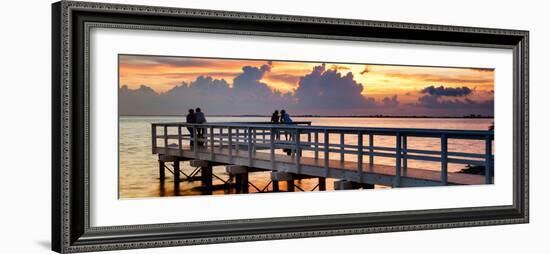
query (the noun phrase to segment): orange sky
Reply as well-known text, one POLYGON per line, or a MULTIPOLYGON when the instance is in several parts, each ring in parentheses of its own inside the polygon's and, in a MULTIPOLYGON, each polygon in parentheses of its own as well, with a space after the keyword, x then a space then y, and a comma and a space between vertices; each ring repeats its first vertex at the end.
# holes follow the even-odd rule
MULTIPOLYGON (((323 64, 322 62, 301 62, 250 60, 218 59, 179 57, 139 56, 127 55, 120 55, 119 86, 127 85, 131 90, 145 84, 160 94, 184 82, 190 83, 200 76, 210 76, 215 79, 225 79, 230 85, 236 76, 242 73, 243 66, 259 67, 266 64, 271 64, 271 70, 264 75, 262 81, 275 90, 286 92, 291 92, 297 87, 300 77, 310 74, 314 67, 323 64)), ((419 91, 428 86, 467 87, 473 90, 471 97, 476 100, 485 100, 493 98, 494 74, 493 69, 452 68, 362 64, 343 64, 325 63, 327 68, 334 68, 344 75, 351 72, 355 81, 363 85, 363 95, 377 99, 397 95, 402 102, 413 102, 419 99, 419 91)))

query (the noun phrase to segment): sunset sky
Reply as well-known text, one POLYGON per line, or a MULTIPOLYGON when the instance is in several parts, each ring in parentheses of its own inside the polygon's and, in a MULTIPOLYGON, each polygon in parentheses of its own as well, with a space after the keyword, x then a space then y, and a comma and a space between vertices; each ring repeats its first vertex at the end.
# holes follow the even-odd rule
MULTIPOLYGON (((468 114, 492 115, 493 105, 494 69, 426 67, 388 65, 252 60, 153 56, 119 55, 119 84, 121 91, 121 113, 134 114, 172 114, 173 110, 156 105, 156 109, 145 109, 146 112, 138 112, 136 102, 163 104, 167 107, 194 107, 185 101, 203 104, 199 97, 203 96, 202 101, 215 99, 217 107, 226 107, 218 100, 227 100, 227 104, 241 100, 251 108, 256 108, 254 103, 268 103, 274 108, 286 107, 300 114, 339 114, 345 112, 351 114, 374 114, 378 113, 392 115, 449 115, 454 116, 468 114)), ((239 114, 239 109, 232 110, 215 108, 201 105, 218 114, 239 114)), ((261 114, 245 107, 242 114, 261 114)))

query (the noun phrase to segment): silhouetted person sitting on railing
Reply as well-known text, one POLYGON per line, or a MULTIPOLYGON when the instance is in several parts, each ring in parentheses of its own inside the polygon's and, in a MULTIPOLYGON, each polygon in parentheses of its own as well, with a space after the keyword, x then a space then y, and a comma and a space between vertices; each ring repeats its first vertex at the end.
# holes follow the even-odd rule
MULTIPOLYGON (((186 123, 196 123, 196 115, 193 109, 189 109, 186 118, 186 123)), ((193 147, 194 143, 194 134, 193 127, 187 127, 188 130, 190 134, 190 146, 193 147)))
MULTIPOLYGON (((280 123, 287 124, 292 124, 293 121, 292 120, 289 115, 285 110, 281 110, 280 121, 280 123)), ((292 139, 291 133, 290 135, 286 130, 284 133, 286 141, 287 140, 289 140, 289 134, 292 139)))
POLYGON ((271 123, 275 123, 275 124, 279 123, 280 118, 279 113, 279 111, 277 110, 275 110, 272 115, 271 118, 271 123))
MULTIPOLYGON (((196 122, 196 123, 201 124, 205 123, 207 122, 204 114, 201 110, 201 109, 197 107, 195 110, 196 122)), ((198 145, 200 146, 204 145, 205 129, 206 128, 197 128, 197 138, 202 140, 198 141, 198 145)))
MULTIPOLYGON (((293 121, 292 120, 289 115, 285 110, 281 110, 280 123, 287 124, 292 124, 293 121)), ((285 140, 292 140, 292 134, 287 131, 284 131, 285 140)), ((284 149, 282 150, 288 154, 286 155, 290 155, 292 154, 292 150, 290 149, 284 149)))
MULTIPOLYGON (((272 115, 271 117, 271 121, 269 121, 273 124, 278 124, 280 120, 279 111, 277 110, 275 110, 272 115)), ((278 130, 275 130, 275 136, 274 138, 278 140, 280 139, 280 135, 278 130)))

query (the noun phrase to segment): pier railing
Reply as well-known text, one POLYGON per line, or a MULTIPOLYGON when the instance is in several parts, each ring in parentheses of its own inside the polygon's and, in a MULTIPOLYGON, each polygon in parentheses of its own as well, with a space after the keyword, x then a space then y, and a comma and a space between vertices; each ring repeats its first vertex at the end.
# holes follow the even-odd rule
POLYGON ((414 160, 440 163, 441 176, 440 183, 446 186, 448 179, 448 164, 459 164, 481 166, 485 169, 485 183, 489 184, 493 182, 493 144, 494 135, 493 131, 393 128, 340 127, 326 126, 311 126, 309 122, 296 122, 292 124, 277 124, 254 122, 250 123, 238 122, 228 123, 210 123, 200 124, 178 123, 152 123, 152 142, 153 154, 159 148, 165 148, 193 151, 198 159, 198 152, 209 152, 213 159, 218 149, 225 149, 230 158, 246 151, 250 167, 259 150, 269 151, 271 164, 274 170, 277 160, 276 151, 283 150, 292 156, 295 167, 295 172, 299 173, 302 165, 301 161, 304 157, 304 151, 310 151, 307 157, 321 162, 328 174, 330 156, 339 158, 340 163, 346 162, 346 155, 356 157, 354 161, 359 179, 375 164, 377 157, 395 158, 395 176, 393 186, 400 186, 400 177, 407 176, 408 160, 414 160), (483 141, 483 153, 475 153, 449 150, 449 140, 476 140, 483 141), (409 138, 437 138, 440 142, 439 149, 430 150, 409 148, 409 138), (394 146, 389 147, 375 144, 375 136, 393 137, 395 141, 394 146), (337 135, 337 142, 331 141, 337 135), (356 142, 345 142, 351 139, 356 142))

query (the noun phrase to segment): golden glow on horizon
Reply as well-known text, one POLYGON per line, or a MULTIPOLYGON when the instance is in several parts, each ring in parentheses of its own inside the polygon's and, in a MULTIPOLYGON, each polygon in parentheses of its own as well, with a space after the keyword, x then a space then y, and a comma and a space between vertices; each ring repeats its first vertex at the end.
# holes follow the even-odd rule
MULTIPOLYGON (((200 76, 209 76, 215 79, 223 79, 231 85, 235 77, 242 73, 243 66, 259 67, 263 65, 271 65, 270 71, 264 74, 262 81, 275 90, 283 92, 292 92, 297 87, 300 78, 310 73, 314 67, 324 63, 272 61, 194 58, 176 57, 142 56, 125 56, 120 56, 119 77, 120 86, 126 85, 133 90, 143 85, 147 85, 159 93, 165 92, 184 82, 190 83, 200 76)), ((326 69, 334 69, 343 75, 351 72, 355 81, 362 84, 364 88, 362 94, 377 99, 397 95, 402 102, 414 102, 420 97, 420 90, 428 86, 467 87, 473 90, 472 96, 479 100, 486 100, 491 98, 494 85, 494 71, 485 69, 431 67, 402 66, 390 65, 340 64, 326 63, 326 69)))

